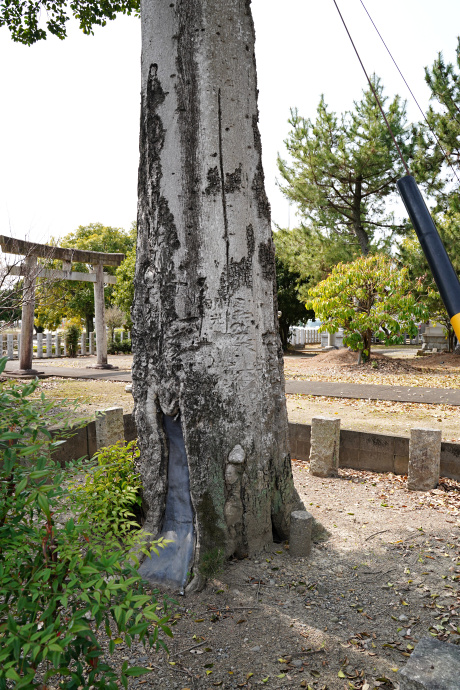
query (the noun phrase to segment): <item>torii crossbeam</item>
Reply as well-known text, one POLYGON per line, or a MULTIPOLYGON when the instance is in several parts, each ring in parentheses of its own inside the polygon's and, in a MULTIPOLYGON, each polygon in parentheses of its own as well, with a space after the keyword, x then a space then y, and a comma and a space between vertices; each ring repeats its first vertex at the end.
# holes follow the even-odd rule
POLYGON ((126 256, 122 253, 107 253, 44 245, 0 235, 0 246, 5 253, 25 256, 24 262, 19 266, 13 266, 10 274, 24 276, 19 375, 31 376, 40 374, 32 368, 33 350, 33 327, 35 303, 35 284, 37 276, 57 280, 84 281, 94 283, 94 293, 97 361, 93 368, 115 368, 107 362, 107 341, 105 321, 104 283, 115 284, 117 281, 116 277, 104 273, 103 266, 119 266, 126 256), (48 269, 38 266, 38 257, 50 260, 58 259, 62 261, 62 270, 48 269), (72 262, 92 264, 93 272, 89 273, 72 272, 72 262))

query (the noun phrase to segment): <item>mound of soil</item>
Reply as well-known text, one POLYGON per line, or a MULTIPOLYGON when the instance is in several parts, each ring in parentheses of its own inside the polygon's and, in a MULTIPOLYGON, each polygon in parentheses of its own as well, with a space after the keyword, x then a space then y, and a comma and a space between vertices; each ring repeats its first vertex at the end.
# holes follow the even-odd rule
POLYGON ((436 368, 440 367, 444 368, 460 368, 460 355, 453 353, 443 353, 442 352, 420 357, 418 357, 411 362, 417 368, 436 368))
MULTIPOLYGON (((304 370, 337 370, 343 368, 349 370, 355 369, 360 372, 367 371, 372 371, 372 367, 378 368, 379 371, 393 373, 418 373, 420 368, 414 366, 414 360, 410 360, 399 358, 391 358, 379 352, 371 353, 371 357, 369 362, 358 364, 358 354, 345 348, 327 351, 314 356, 306 357, 292 357, 292 363, 304 370)), ((432 358, 422 358, 425 365, 424 369, 428 368, 430 364, 427 360, 432 358)))

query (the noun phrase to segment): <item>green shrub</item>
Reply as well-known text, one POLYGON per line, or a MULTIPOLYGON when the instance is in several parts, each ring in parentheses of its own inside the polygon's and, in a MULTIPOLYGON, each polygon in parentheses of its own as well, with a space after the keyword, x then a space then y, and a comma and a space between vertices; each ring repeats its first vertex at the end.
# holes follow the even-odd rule
POLYGON ((76 357, 77 355, 79 345, 79 341, 81 334, 81 329, 75 324, 69 324, 66 328, 64 332, 64 336, 68 357, 76 357))
MULTIPOLYGON (((84 466, 80 462, 63 470, 52 460, 52 452, 60 442, 53 439, 47 427, 51 416, 54 424, 60 417, 43 396, 38 400, 29 399, 39 385, 38 381, 26 383, 0 383, 0 690, 37 688, 52 683, 68 690, 95 688, 117 690, 119 679, 127 687, 129 677, 147 673, 146 669, 123 664, 120 676, 108 662, 96 633, 102 627, 109 639, 109 654, 113 652, 118 641, 129 645, 137 638, 145 645, 165 646, 162 637, 170 634, 166 601, 160 604, 153 593, 148 595, 128 553, 137 536, 125 535, 122 543, 113 530, 113 523, 102 514, 94 515, 90 503, 80 504, 75 493, 66 489, 69 478, 75 483, 84 466), (68 516, 69 509, 75 511, 75 519, 68 516)), ((7 362, 4 357, 0 362, 0 374, 7 362)), ((123 478, 124 460, 120 472, 123 478)))
POLYGON ((131 340, 126 340, 120 341, 114 340, 116 341, 110 341, 108 345, 108 354, 130 354, 132 351, 132 345, 131 340))
POLYGON ((83 485, 73 484, 70 489, 74 494, 80 513, 84 515, 88 509, 98 523, 104 525, 104 531, 109 526, 111 534, 121 538, 133 528, 139 527, 138 523, 132 519, 135 515, 134 511, 136 506, 141 506, 141 478, 136 466, 136 461, 139 457, 139 451, 136 440, 126 444, 119 442, 114 445, 100 449, 95 456, 97 464, 90 468, 83 485))

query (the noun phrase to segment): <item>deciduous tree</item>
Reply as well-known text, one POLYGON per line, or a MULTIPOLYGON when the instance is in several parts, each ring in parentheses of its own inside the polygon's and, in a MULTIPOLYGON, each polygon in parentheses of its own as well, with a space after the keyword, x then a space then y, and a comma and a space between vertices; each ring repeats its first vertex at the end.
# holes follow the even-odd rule
POLYGON ((113 293, 114 304, 118 305, 124 314, 126 323, 128 328, 132 328, 131 310, 134 298, 134 281, 136 257, 136 250, 134 248, 126 253, 126 257, 122 264, 116 270, 117 283, 114 288, 113 293))
POLYGON ((281 344, 278 331, 274 256, 269 203, 265 192, 258 121, 253 21, 248 0, 183 0, 172 4, 151 0, 142 5, 143 44, 138 233, 133 321, 135 413, 142 456, 148 527, 155 534, 162 525, 167 492, 168 439, 163 422, 180 418, 189 475, 195 534, 194 576, 199 573, 208 555, 221 548, 227 556, 253 553, 272 540, 272 531, 282 538, 288 536, 290 513, 296 503, 289 458, 281 344))
MULTIPOLYGON (((57 328, 64 318, 80 318, 86 322, 86 328, 88 332, 93 330, 94 304, 94 292, 92 283, 86 282, 56 281, 49 285, 43 299, 39 298, 36 310, 36 323, 41 326, 52 329, 57 328)), ((81 226, 75 231, 63 237, 59 242, 60 246, 103 252, 126 253, 133 249, 135 241, 135 227, 127 231, 120 228, 115 228, 96 223, 85 226, 81 226)), ((113 286, 107 286, 105 290, 105 297, 106 305, 110 306, 113 300, 113 286)), ((87 274, 92 269, 85 264, 73 264, 73 270, 87 274)), ((110 267, 104 269, 107 273, 114 274, 117 269, 110 267)), ((60 267, 61 262, 52 261, 51 265, 60 267)))
POLYGON ((361 257, 348 264, 338 264, 332 271, 329 277, 310 290, 307 306, 314 309, 316 315, 323 323, 319 330, 335 333, 340 328, 344 328, 344 343, 359 351, 359 358, 369 359, 371 350, 371 338, 373 334, 388 345, 402 342, 405 333, 415 336, 417 332, 417 323, 428 319, 428 311, 424 302, 420 299, 422 288, 421 284, 410 280, 407 268, 399 269, 391 258, 380 254, 368 257, 361 257))
POLYGON ((97 0, 81 0, 69 3, 64 0, 38 0, 34 2, 27 0, 9 0, 0 4, 0 26, 6 26, 9 30, 14 41, 30 45, 47 38, 48 33, 63 40, 67 35, 67 22, 72 15, 79 23, 80 29, 86 34, 94 34, 93 26, 105 26, 108 20, 113 20, 119 13, 128 14, 139 14, 139 0, 105 0, 101 2, 97 0))
MULTIPOLYGON (((269 203, 265 192, 258 121, 254 34, 249 0, 178 0, 174 3, 146 0, 142 6, 142 90, 137 257, 133 314, 134 369, 133 384, 145 497, 148 507, 146 526, 155 534, 161 529, 172 486, 167 472, 174 427, 186 476, 179 489, 180 506, 190 506, 193 526, 192 587, 200 585, 204 565, 216 550, 228 555, 253 553, 272 541, 273 530, 281 539, 288 536, 291 510, 297 505, 289 456, 281 345, 278 329, 274 256, 269 203)), ((59 35, 68 11, 62 0, 50 5, 44 0, 30 7, 31 21, 23 0, 11 0, 19 17, 3 12, 2 21, 10 24, 15 39, 30 43, 44 37, 36 25, 37 6, 57 13, 56 24, 49 24, 49 30, 59 35)), ((82 19, 83 31, 112 17, 118 6, 92 3, 70 10, 82 19)), ((119 4, 119 9, 128 11, 131 6, 119 4)))

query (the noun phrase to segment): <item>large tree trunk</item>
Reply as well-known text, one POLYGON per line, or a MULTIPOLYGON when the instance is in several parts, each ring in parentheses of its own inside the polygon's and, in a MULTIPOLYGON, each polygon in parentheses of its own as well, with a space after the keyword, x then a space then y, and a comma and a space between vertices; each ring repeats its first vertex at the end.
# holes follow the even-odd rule
POLYGON ((362 179, 358 177, 355 183, 355 190, 352 214, 353 218, 352 224, 353 230, 357 239, 363 256, 367 256, 369 253, 369 237, 362 225, 361 209, 362 195, 362 179))
POLYGON ((249 0, 178 0, 174 3, 146 0, 142 4, 142 93, 137 260, 133 312, 133 387, 147 513, 146 528, 158 535, 163 525, 168 484, 168 439, 163 415, 181 420, 189 478, 194 527, 194 575, 216 548, 223 548, 226 556, 253 553, 272 541, 272 530, 282 539, 288 536, 290 513, 296 506, 289 455, 281 346, 278 331, 274 257, 269 204, 265 193, 258 122, 254 33, 249 0))

